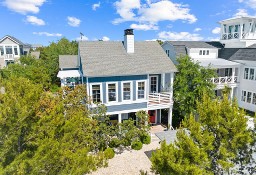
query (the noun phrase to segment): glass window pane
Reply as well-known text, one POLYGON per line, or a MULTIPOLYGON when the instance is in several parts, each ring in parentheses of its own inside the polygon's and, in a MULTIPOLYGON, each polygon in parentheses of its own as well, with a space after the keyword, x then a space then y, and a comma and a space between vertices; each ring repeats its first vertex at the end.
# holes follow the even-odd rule
POLYGON ((251 103, 251 98, 252 94, 253 93, 249 92, 247 94, 247 103, 251 103))
POLYGON ((131 98, 131 84, 129 83, 123 83, 123 100, 130 100, 131 98))
POLYGON ((252 104, 255 104, 256 106, 256 93, 253 93, 253 97, 252 104))
POLYGON ((92 92, 93 102, 101 102, 101 98, 100 85, 92 85, 92 92))
POLYGON ((138 99, 142 99, 145 98, 145 82, 138 82, 138 99))
POLYGON ((249 79, 252 80, 254 80, 254 69, 252 68, 251 67, 250 72, 249 79))
POLYGON ((199 55, 202 55, 202 50, 200 50, 199 55))
POLYGON ((14 54, 17 55, 18 55, 18 50, 17 46, 14 46, 14 54))
POLYGON ((116 101, 116 84, 108 84, 108 101, 116 101))
POLYGON ((6 54, 13 54, 12 50, 12 46, 8 46, 4 47, 6 48, 6 54))
POLYGON ((244 73, 244 79, 248 79, 249 69, 250 68, 245 68, 244 73))
POLYGON ((4 50, 3 46, 0 46, 0 55, 4 55, 4 50))

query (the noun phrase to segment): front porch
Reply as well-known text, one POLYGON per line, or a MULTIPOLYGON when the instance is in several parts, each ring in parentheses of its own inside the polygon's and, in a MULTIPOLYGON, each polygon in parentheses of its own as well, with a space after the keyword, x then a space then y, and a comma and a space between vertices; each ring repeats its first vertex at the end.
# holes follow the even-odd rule
POLYGON ((80 71, 78 70, 61 70, 63 71, 59 71, 57 77, 61 79, 61 87, 67 87, 74 88, 76 85, 81 84, 82 84, 82 75, 80 71))

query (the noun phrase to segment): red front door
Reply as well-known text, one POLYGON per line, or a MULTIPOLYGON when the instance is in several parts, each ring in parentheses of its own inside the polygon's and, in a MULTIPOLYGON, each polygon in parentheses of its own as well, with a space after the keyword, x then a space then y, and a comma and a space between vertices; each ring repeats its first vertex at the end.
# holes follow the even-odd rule
POLYGON ((149 110, 148 113, 150 117, 150 123, 156 123, 156 110, 149 110))

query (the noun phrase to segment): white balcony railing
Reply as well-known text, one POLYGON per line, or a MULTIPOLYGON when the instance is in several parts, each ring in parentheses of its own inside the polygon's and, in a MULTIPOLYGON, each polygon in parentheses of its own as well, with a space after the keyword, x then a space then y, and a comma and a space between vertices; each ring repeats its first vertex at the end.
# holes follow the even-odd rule
POLYGON ((5 60, 14 60, 14 54, 5 54, 2 56, 4 59, 5 60))
MULTIPOLYGON (((223 33, 222 36, 222 40, 237 39, 241 38, 240 37, 240 33, 236 32, 232 32, 234 33, 223 33)), ((243 32, 242 37, 244 37, 245 36, 243 32)))
POLYGON ((220 77, 212 78, 211 80, 213 83, 218 85, 219 84, 223 84, 221 85, 228 84, 237 83, 238 81, 237 76, 231 77, 233 76, 227 76, 225 77, 220 77))
POLYGON ((148 97, 148 107, 149 109, 162 108, 168 108, 173 104, 172 97, 172 93, 168 92, 162 92, 160 93, 150 93, 148 97))

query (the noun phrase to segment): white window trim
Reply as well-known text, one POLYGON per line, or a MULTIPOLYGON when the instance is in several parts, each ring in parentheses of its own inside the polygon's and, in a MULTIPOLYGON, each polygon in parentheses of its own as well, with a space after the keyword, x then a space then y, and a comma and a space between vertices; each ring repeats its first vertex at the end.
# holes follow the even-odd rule
MULTIPOLYGON (((151 91, 151 77, 156 77, 156 84, 157 88, 156 86, 156 92, 154 93, 158 93, 159 91, 158 86, 159 88, 159 81, 158 83, 159 79, 158 77, 160 76, 154 75, 151 76, 150 74, 149 79, 149 90, 151 91)), ((151 93, 153 92, 149 92, 151 93)))
POLYGON ((106 85, 106 103, 117 103, 118 101, 118 96, 119 98, 118 93, 118 82, 107 82, 106 85), (115 84, 116 86, 116 101, 109 101, 108 96, 109 98, 108 93, 108 89, 109 91, 108 86, 110 84, 115 84))
POLYGON ((136 81, 136 99, 137 101, 144 100, 148 97, 146 97, 147 93, 147 81, 145 80, 140 80, 136 81), (145 88, 144 93, 144 98, 139 99, 138 96, 138 83, 140 82, 144 82, 145 87, 144 85, 145 88))
POLYGON ((100 99, 102 104, 103 102, 103 94, 102 83, 90 83, 90 99, 92 100, 92 104, 95 104, 93 103, 93 99, 92 86, 95 85, 100 85, 100 99))
POLYGON ((122 101, 127 102, 125 101, 129 102, 127 101, 133 101, 133 82, 131 81, 122 81, 121 84, 121 97, 122 101), (130 83, 130 100, 124 100, 123 97, 123 92, 124 94, 123 89, 123 84, 126 83, 130 83))

